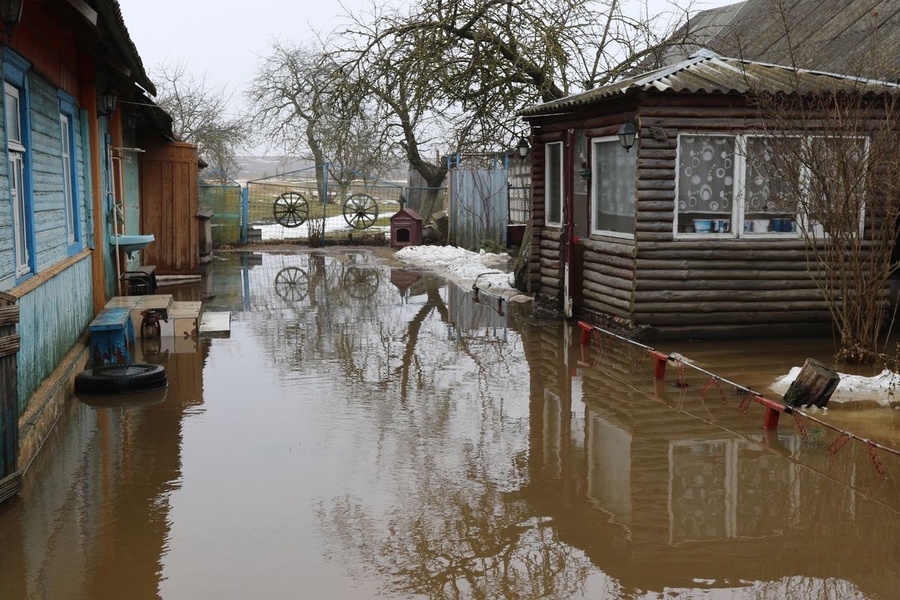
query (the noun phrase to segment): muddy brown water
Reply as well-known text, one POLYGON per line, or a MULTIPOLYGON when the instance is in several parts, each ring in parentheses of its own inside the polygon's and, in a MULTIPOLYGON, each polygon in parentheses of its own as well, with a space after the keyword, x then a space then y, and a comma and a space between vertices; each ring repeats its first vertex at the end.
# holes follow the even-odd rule
MULTIPOLYGON (((761 406, 743 406, 741 393, 687 370, 682 388, 672 367, 663 383, 654 380, 646 351, 611 339, 596 339, 587 350, 579 345, 580 331, 563 322, 536 320, 507 305, 473 295, 430 274, 388 265, 365 251, 330 250, 322 253, 231 255, 212 264, 203 283, 174 293, 232 313, 231 337, 144 344, 144 361, 166 364, 171 384, 164 393, 74 401, 28 474, 22 496, 0 506, 0 599, 229 598, 896 598, 900 583, 900 462, 855 440, 838 449, 837 434, 816 426, 802 427, 785 415, 777 432, 763 432, 761 406)), ((759 391, 807 356, 829 357, 830 341, 667 344, 704 367, 759 391)), ((834 409, 826 417, 892 441, 896 411, 834 409)))

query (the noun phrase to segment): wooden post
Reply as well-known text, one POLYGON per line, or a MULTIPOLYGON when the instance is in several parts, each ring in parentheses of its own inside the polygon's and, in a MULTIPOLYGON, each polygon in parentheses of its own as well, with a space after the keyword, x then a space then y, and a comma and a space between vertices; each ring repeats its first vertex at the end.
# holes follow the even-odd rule
POLYGON ((840 376, 822 363, 811 358, 807 358, 798 376, 791 384, 784 396, 785 404, 792 407, 813 406, 821 408, 825 407, 840 381, 840 376))
POLYGON ((590 343, 591 334, 593 327, 589 324, 580 320, 577 324, 582 330, 581 339, 581 346, 588 346, 590 343))
POLYGON ((654 373, 654 379, 660 380, 665 378, 665 373, 668 357, 667 355, 655 350, 649 350, 649 353, 654 356, 655 360, 654 373))

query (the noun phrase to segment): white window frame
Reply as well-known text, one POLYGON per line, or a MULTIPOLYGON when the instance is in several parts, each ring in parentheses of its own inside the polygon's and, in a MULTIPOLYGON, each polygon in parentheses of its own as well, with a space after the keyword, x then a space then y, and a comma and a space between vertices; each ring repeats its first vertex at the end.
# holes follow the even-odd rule
MULTIPOLYGON (((797 225, 792 232, 774 232, 756 233, 743 231, 746 218, 746 187, 747 165, 746 155, 747 141, 751 138, 771 138, 773 136, 755 132, 740 134, 706 133, 680 133, 677 145, 675 166, 676 170, 675 215, 673 222, 673 234, 676 239, 732 239, 753 240, 792 239, 800 237, 809 226, 804 215, 800 212, 799 207, 791 214, 797 225), (683 185, 681 169, 682 136, 691 137, 730 138, 734 140, 734 158, 732 192, 731 225, 729 233, 704 233, 678 232, 679 218, 686 214, 678 208, 680 186, 683 185)), ((860 216, 860 234, 863 233, 865 218, 865 207, 863 207, 860 216)), ((853 136, 865 139, 865 148, 864 152, 868 152, 869 140, 863 136, 853 136)), ((799 134, 795 137, 816 137, 812 134, 799 134)), ((800 177, 809 176, 804 173, 801 166, 800 177)))
POLYGON ((74 152, 74 137, 72 116, 64 112, 60 112, 60 133, 62 168, 62 179, 64 206, 66 221, 66 237, 68 245, 77 242, 77 226, 76 222, 77 214, 74 189, 72 160, 74 152))
POLYGON ((31 273, 33 269, 31 262, 31 237, 29 233, 28 214, 29 206, 25 178, 26 148, 24 142, 22 110, 23 94, 22 89, 5 80, 4 85, 4 120, 7 138, 7 145, 9 172, 9 186, 13 217, 13 242, 16 277, 20 277, 31 273), (12 137, 10 118, 16 119, 15 127, 19 134, 18 138, 12 137), (16 102, 15 110, 10 110, 9 103, 12 99, 16 102))
POLYGON ((637 153, 630 155, 635 161, 635 176, 632 182, 632 196, 631 200, 632 210, 632 232, 623 232, 606 229, 602 229, 598 223, 599 215, 598 207, 600 188, 599 182, 603 174, 599 172, 595 158, 598 154, 597 149, 601 144, 614 144, 619 151, 625 152, 621 145, 617 136, 604 136, 591 139, 591 191, 590 195, 591 201, 591 235, 629 239, 634 239, 634 222, 637 208, 636 203, 636 196, 637 182, 636 171, 637 153))
POLYGON ((545 144, 545 222, 547 226, 556 227, 562 227, 564 219, 565 182, 564 171, 564 147, 563 142, 550 142, 545 144), (558 148, 558 164, 556 170, 559 183, 558 197, 553 199, 549 176, 554 170, 551 160, 552 155, 551 148, 558 148), (550 220, 552 212, 551 207, 558 204, 559 221, 550 220))

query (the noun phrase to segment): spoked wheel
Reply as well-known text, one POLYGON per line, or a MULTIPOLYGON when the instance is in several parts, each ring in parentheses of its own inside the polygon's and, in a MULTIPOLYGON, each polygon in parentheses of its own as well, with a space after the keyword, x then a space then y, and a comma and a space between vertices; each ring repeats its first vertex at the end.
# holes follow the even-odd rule
POLYGON ((353 229, 360 230, 366 229, 372 226, 378 218, 378 207, 374 198, 367 194, 361 193, 351 195, 345 202, 343 206, 343 215, 346 221, 353 229))
POLYGON ((307 201, 303 195, 297 192, 292 191, 281 194, 275 201, 273 205, 273 215, 278 224, 288 228, 294 228, 299 226, 306 222, 309 216, 309 206, 307 201))
POLYGON ((309 287, 309 277, 305 271, 297 267, 286 267, 277 273, 274 282, 276 294, 285 300, 291 302, 301 301, 307 296, 309 287))
POLYGON ((347 291, 350 296, 354 298, 367 298, 372 296, 377 290, 379 286, 379 279, 377 270, 368 268, 349 267, 344 273, 342 279, 342 285, 347 291))

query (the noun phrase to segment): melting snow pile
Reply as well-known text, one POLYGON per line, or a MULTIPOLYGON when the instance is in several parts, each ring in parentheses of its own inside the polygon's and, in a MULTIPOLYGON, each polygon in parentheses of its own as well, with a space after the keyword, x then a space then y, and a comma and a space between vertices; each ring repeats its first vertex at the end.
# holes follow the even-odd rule
POLYGON ((407 246, 397 251, 396 257, 405 262, 443 272, 458 283, 471 284, 479 289, 505 295, 511 292, 518 293, 513 286, 513 274, 506 270, 509 259, 508 255, 487 253, 483 251, 476 253, 454 246, 407 246))
MULTIPOLYGON (((884 370, 880 374, 870 377, 851 375, 838 373, 841 379, 838 385, 830 399, 830 403, 845 403, 857 401, 875 402, 884 407, 900 405, 900 389, 896 389, 900 384, 900 375, 889 370, 884 370), (896 390, 898 398, 893 397, 896 390)), ((778 380, 772 385, 772 389, 776 392, 783 395, 801 371, 801 367, 793 367, 788 374, 778 380)))

